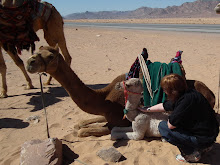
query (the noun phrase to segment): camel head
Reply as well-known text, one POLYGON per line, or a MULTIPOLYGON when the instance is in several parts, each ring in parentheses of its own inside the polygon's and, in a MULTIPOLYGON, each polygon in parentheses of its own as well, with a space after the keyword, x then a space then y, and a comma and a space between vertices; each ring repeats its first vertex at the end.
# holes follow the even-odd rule
POLYGON ((28 59, 26 68, 28 72, 33 73, 35 73, 46 72, 50 74, 56 71, 58 64, 58 60, 64 57, 59 53, 59 49, 57 45, 55 48, 48 46, 41 46, 39 49, 39 51, 33 55, 28 59))
POLYGON ((120 89, 124 89, 125 98, 126 102, 125 105, 125 110, 129 111, 134 110, 137 108, 140 103, 140 98, 141 100, 143 90, 143 86, 141 80, 138 78, 131 78, 128 80, 120 82, 115 85, 115 88, 119 90, 120 89))
POLYGON ((213 9, 215 10, 217 14, 220 14, 220 3, 213 9))
POLYGON ((143 91, 143 87, 141 82, 139 78, 131 78, 128 80, 116 83, 115 88, 115 89, 119 90, 121 89, 125 89, 131 92, 138 93, 144 92, 143 91))

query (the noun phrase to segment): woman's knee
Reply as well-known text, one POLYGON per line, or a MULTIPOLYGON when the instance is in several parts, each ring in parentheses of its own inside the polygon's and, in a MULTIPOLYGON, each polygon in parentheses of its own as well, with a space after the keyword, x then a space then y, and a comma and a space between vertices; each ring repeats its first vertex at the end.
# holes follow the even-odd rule
POLYGON ((159 124, 158 128, 159 130, 163 130, 168 128, 167 121, 161 121, 159 124))
POLYGON ((167 121, 161 121, 159 124, 158 128, 161 135, 162 136, 166 136, 168 134, 169 130, 167 123, 167 121))

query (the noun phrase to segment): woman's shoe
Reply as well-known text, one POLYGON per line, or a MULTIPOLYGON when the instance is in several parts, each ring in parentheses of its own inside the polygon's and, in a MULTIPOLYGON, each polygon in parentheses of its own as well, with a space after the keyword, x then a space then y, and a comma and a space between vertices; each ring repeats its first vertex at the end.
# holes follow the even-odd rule
POLYGON ((176 160, 180 162, 187 162, 184 157, 180 154, 178 155, 176 155, 176 160))
POLYGON ((188 155, 183 155, 185 156, 179 155, 176 156, 176 160, 177 160, 181 162, 198 162, 201 158, 201 153, 198 151, 194 151, 192 154, 188 155))

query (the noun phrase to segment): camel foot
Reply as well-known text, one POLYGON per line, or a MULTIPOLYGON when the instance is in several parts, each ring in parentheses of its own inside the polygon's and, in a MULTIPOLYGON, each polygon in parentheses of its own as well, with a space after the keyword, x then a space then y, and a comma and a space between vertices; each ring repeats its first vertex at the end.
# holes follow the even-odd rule
POLYGON ((50 82, 46 82, 42 84, 46 85, 52 85, 52 83, 50 82))
POLYGON ((27 85, 25 88, 25 90, 34 89, 34 87, 31 83, 31 85, 27 85))
POLYGON ((0 98, 7 98, 9 96, 5 93, 1 93, 0 96, 0 98))

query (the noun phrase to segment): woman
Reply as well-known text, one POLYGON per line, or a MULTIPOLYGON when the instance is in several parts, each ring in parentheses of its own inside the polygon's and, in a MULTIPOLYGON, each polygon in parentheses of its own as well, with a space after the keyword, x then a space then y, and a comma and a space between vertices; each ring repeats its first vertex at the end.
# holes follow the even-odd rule
POLYGON ((219 131, 219 125, 216 119, 215 113, 206 99, 202 94, 193 89, 188 89, 185 79, 181 76, 177 74, 171 74, 164 77, 161 81, 161 86, 164 91, 167 95, 167 100, 163 103, 158 104, 149 108, 138 108, 144 112, 156 112, 173 111, 169 117, 168 121, 162 121, 159 125, 159 130, 162 137, 164 139, 170 143, 178 147, 182 155, 177 155, 176 158, 178 161, 187 162, 196 162, 200 160, 202 154, 210 150, 216 139, 218 135, 219 131))

